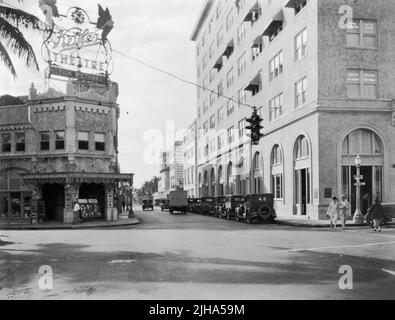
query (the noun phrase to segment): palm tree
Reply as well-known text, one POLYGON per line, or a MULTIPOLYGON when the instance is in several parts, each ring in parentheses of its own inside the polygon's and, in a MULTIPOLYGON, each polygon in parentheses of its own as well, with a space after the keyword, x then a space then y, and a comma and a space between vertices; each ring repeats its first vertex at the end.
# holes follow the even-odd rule
MULTIPOLYGON (((39 19, 36 17, 19 9, 4 5, 2 5, 0 0, 0 59, 10 71, 14 78, 17 76, 15 68, 10 56, 9 51, 20 59, 23 60, 28 68, 35 68, 38 72, 39 68, 35 54, 31 46, 27 41, 22 33, 19 29, 20 26, 29 29, 33 29, 35 30, 40 29, 39 19)), ((18 0, 19 3, 24 0, 18 0)))

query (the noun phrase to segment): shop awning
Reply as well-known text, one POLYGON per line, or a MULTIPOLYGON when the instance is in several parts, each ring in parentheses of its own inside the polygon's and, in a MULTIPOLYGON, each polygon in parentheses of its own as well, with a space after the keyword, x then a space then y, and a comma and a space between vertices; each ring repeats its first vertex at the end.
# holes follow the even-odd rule
POLYGON ((290 8, 291 8, 295 9, 297 5, 303 1, 304 0, 291 0, 287 2, 285 6, 285 7, 290 8))
POLYGON ((265 29, 262 35, 265 36, 269 36, 269 37, 273 34, 275 30, 281 26, 282 26, 284 19, 284 17, 282 9, 273 17, 273 18, 266 28, 265 29))
POLYGON ((218 70, 218 71, 222 69, 223 65, 222 56, 215 62, 215 66, 214 64, 213 68, 218 70))
POLYGON ((258 0, 249 11, 245 17, 243 21, 246 22, 251 22, 256 21, 259 15, 260 11, 260 6, 258 0))
POLYGON ((133 174, 127 174, 105 173, 94 173, 72 172, 61 172, 59 173, 47 173, 21 174, 24 184, 34 184, 57 183, 63 184, 80 183, 97 183, 110 184, 122 182, 133 183, 133 174))

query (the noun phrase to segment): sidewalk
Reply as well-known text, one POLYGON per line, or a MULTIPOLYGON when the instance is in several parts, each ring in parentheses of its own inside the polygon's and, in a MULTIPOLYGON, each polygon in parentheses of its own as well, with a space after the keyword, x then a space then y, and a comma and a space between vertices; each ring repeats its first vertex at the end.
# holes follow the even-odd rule
POLYGON ((140 220, 134 217, 126 220, 121 220, 109 222, 105 221, 101 221, 87 222, 82 223, 73 225, 60 223, 61 222, 53 222, 40 224, 20 223, 12 223, 0 222, 0 230, 74 230, 83 229, 106 228, 116 227, 129 226, 140 224, 140 220))
MULTIPOLYGON (((299 218, 287 217, 277 217, 276 222, 277 224, 282 225, 300 227, 304 227, 325 228, 329 228, 330 226, 330 221, 328 220, 311 220, 299 218)), ((351 221, 347 221, 346 226, 349 227, 364 227, 369 228, 371 227, 366 224, 355 224, 351 221)), ((389 225, 391 226, 395 226, 395 222, 392 218, 392 222, 388 223, 387 226, 389 225)), ((339 220, 338 222, 338 226, 342 225, 341 224, 339 220)))

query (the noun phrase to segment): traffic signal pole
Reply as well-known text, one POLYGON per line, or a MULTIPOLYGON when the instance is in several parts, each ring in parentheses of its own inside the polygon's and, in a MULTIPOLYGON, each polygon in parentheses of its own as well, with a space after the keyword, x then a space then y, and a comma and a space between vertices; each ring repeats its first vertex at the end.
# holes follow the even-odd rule
POLYGON ((253 153, 253 143, 252 139, 250 139, 249 146, 249 152, 250 162, 249 179, 249 192, 247 193, 252 194, 253 192, 253 153))

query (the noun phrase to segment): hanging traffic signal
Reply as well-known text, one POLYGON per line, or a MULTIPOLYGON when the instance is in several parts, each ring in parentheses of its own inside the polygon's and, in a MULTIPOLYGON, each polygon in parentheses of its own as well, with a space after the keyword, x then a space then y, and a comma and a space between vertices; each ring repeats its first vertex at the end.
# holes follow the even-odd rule
POLYGON ((251 124, 245 128, 251 131, 251 141, 253 145, 259 145, 259 143, 260 139, 264 136, 261 132, 262 128, 264 127, 260 124, 263 120, 258 114, 256 108, 254 108, 254 111, 251 118, 246 119, 246 123, 247 122, 251 124))

